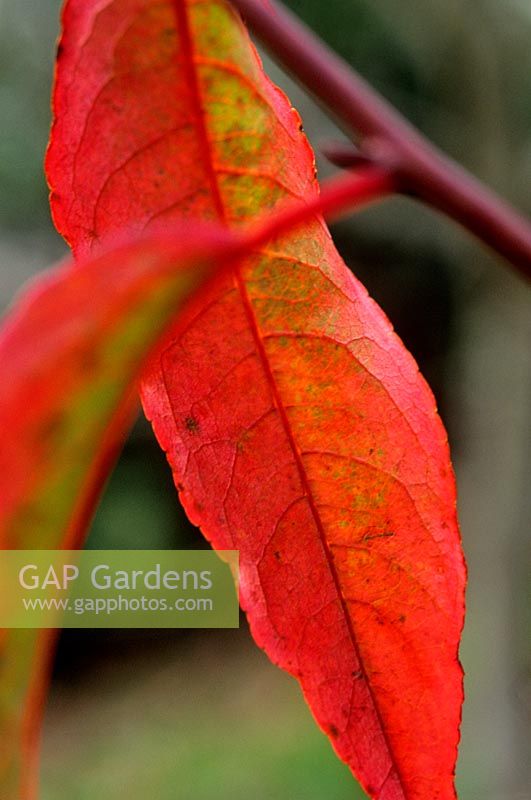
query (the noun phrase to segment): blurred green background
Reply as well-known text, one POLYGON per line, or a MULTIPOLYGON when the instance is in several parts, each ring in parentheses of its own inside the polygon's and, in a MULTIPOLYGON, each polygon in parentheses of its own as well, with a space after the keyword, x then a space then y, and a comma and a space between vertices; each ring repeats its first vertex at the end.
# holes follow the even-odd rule
MULTIPOLYGON (((458 478, 463 539, 469 563, 468 617, 462 652, 467 679, 458 780, 461 800, 527 800, 531 795, 531 551, 529 539, 529 414, 531 385, 529 290, 510 271, 454 225, 409 201, 394 201, 334 227, 334 234, 344 257, 386 311, 432 385, 449 431, 458 478)), ((67 632, 61 639, 45 725, 42 767, 43 800, 111 800, 117 797, 197 800, 230 797, 234 800, 354 800, 363 796, 313 723, 294 681, 274 668, 252 643, 243 619, 240 631, 152 632, 67 632)), ((529 0, 350 0, 291 0, 290 5, 436 142, 528 214, 531 210, 531 5, 529 0)), ((0 0, 0 304, 3 309, 25 279, 66 252, 50 223, 42 164, 50 119, 49 100, 60 0, 0 0)), ((127 444, 94 523, 89 544, 94 547, 204 547, 179 508, 169 472, 145 422, 139 421, 127 444)), ((267 67, 302 113, 305 128, 317 151, 322 138, 342 135, 312 101, 268 60, 267 67)), ((329 175, 333 168, 319 160, 320 175, 329 175)))

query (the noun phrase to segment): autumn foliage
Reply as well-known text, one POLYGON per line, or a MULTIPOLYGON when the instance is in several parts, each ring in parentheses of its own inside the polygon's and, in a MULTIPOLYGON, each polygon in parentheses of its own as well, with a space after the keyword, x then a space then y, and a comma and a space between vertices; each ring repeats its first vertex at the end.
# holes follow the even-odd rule
MULTIPOLYGON (((322 218, 313 154, 297 114, 284 94, 269 81, 239 16, 227 0, 70 0, 65 4, 54 95, 54 121, 46 165, 54 223, 71 246, 75 259, 32 287, 5 321, 0 346, 5 379, 0 390, 0 420, 5 433, 1 454, 0 536, 3 547, 81 547, 93 508, 136 409, 136 391, 169 462, 184 509, 216 549, 240 550, 240 597, 254 637, 273 662, 296 676, 317 722, 373 800, 452 800, 462 692, 458 645, 463 622, 465 572, 456 517, 455 483, 444 430, 432 393, 385 316, 341 260, 322 218)), ((0 754, 0 769, 7 799, 33 794, 32 754, 50 644, 38 636, 8 634, 1 643, 17 673, 1 662, 0 673, 13 699, 0 708, 0 726, 9 743, 0 754)), ((389 178, 361 171, 349 190, 351 206, 391 190, 389 178)))

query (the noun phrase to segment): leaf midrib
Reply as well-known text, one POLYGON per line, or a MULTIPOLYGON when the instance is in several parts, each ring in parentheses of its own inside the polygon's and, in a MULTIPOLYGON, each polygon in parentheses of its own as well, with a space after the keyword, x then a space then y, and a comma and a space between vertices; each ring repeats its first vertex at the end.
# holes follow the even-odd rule
MULTIPOLYGON (((296 464, 302 487, 305 494, 320 538, 323 551, 338 596, 349 633, 351 642, 362 672, 391 762, 394 768, 405 800, 407 796, 394 752, 388 737, 379 706, 370 683, 338 576, 328 544, 324 527, 317 508, 303 461, 276 381, 270 364, 250 298, 240 268, 235 265, 234 270, 235 280, 259 357, 296 464)), ((227 226, 227 215, 214 166, 213 153, 208 133, 206 117, 197 69, 197 60, 190 27, 188 9, 188 0, 172 0, 183 47, 184 63, 192 91, 192 95, 199 138, 204 155, 213 201, 220 221, 227 226)), ((390 771, 377 791, 380 792, 390 776, 390 771)))

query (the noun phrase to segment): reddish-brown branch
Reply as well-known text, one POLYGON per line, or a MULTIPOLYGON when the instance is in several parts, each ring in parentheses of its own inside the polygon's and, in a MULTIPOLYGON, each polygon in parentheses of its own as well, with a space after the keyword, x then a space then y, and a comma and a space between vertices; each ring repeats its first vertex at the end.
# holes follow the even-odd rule
POLYGON ((361 150, 364 155, 394 171, 400 191, 416 197, 452 218, 508 260, 527 278, 531 277, 531 224, 479 181, 434 146, 368 85, 349 65, 330 49, 296 17, 273 0, 232 0, 249 26, 272 53, 292 73, 347 126, 355 141, 362 136, 361 150))

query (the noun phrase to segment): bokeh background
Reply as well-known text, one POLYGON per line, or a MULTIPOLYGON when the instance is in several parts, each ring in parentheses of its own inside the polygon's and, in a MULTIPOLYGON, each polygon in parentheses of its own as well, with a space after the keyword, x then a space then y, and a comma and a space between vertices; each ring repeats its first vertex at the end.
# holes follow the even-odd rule
MULTIPOLYGON (((408 201, 394 201, 335 226, 334 233, 345 259, 386 311, 432 385, 449 432, 458 479, 462 530, 469 567, 468 616, 461 655, 467 675, 458 782, 461 800, 527 800, 531 795, 531 550, 529 534, 529 419, 531 384, 529 289, 511 271, 453 224, 408 201)), ((132 800, 210 800, 228 797, 239 800, 355 800, 364 797, 313 723, 294 681, 274 668, 252 643, 243 619, 240 631, 150 632, 66 632, 61 639, 45 724, 42 766, 43 800, 112 800, 123 795, 132 800)), ((531 212, 531 2, 527 0, 289 0, 293 8, 431 138, 525 212, 531 212)), ((0 306, 4 309, 25 279, 63 255, 66 249, 50 223, 42 164, 50 120, 49 100, 60 0, 0 0, 0 306)), ((93 525, 88 546, 114 548, 200 547, 204 544, 181 512, 168 470, 145 422, 139 420, 126 446, 93 525)), ((301 112, 306 130, 317 152, 322 138, 340 135, 332 122, 268 59, 267 67, 301 112)), ((333 168, 319 160, 320 175, 329 175, 333 168)))

